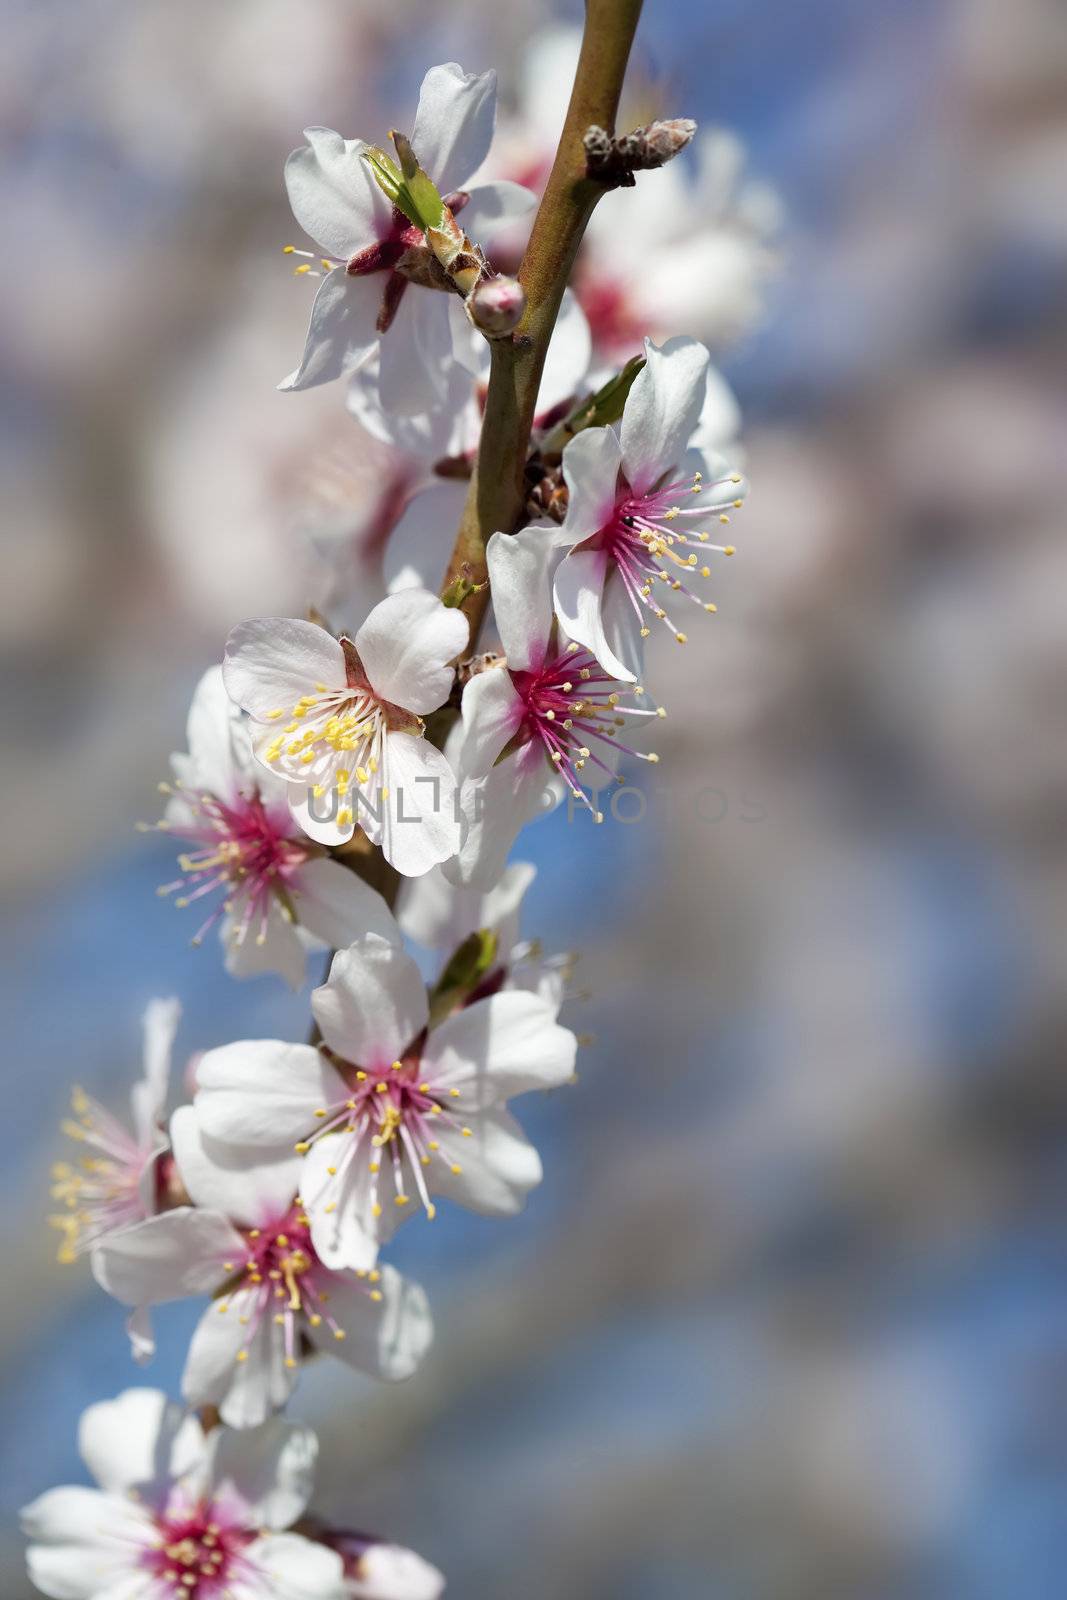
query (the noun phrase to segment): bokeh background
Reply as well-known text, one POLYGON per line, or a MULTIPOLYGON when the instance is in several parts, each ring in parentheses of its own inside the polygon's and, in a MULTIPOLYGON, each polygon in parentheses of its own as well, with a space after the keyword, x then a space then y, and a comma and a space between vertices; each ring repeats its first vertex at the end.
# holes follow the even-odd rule
MULTIPOLYGON (((592 1032, 577 1088, 523 1109, 548 1169, 523 1218, 504 1226, 451 1210, 402 1234, 393 1257, 431 1288, 439 1338, 422 1374, 387 1393, 324 1361, 307 1374, 294 1409, 323 1430, 322 1508, 418 1547, 472 1600, 1062 1600, 1067 1562, 1067 1278, 1063 1055, 1067 953, 1067 616, 1065 335, 1067 19, 1061 0, 807 0, 648 0, 634 66, 644 103, 734 129, 785 211, 764 321, 721 355, 743 407, 752 496, 718 587, 719 615, 649 669, 670 709, 643 824, 586 829, 559 815, 528 830, 519 852, 539 866, 524 931, 583 954, 572 1024, 592 1032)), ((304 605, 310 578, 298 509, 322 490, 324 457, 358 477, 379 467, 332 389, 296 397, 273 390, 300 348, 308 297, 279 252, 291 236, 280 167, 308 121, 360 132, 389 127, 436 60, 497 67, 513 111, 532 34, 572 9, 481 0, 6 0, 2 67, 5 350, 2 473, 10 491, 0 601, 10 704, 5 741, 5 1148, 0 1591, 26 1597, 16 1508, 52 1483, 81 1480, 73 1439, 82 1407, 135 1381, 117 1307, 55 1259, 47 1178, 72 1080, 118 1107, 139 1056, 139 1012, 153 993, 182 996, 181 1055, 245 1034, 301 1037, 308 1003, 267 978, 235 986, 154 887, 171 876, 167 842, 132 830, 152 817, 194 682, 240 617, 304 605)), ((161 1351, 147 1379, 175 1390, 196 1306, 160 1313, 161 1351)))

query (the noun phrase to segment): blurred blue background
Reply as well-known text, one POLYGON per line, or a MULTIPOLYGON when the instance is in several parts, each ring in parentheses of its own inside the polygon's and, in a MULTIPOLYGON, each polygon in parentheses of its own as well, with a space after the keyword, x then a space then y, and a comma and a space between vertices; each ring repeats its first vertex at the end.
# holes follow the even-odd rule
MULTIPOLYGON (((716 352, 742 404, 752 497, 718 590, 719 614, 682 655, 663 649, 648 671, 669 709, 645 822, 592 830, 559 814, 529 830, 518 852, 538 865, 523 931, 583 954, 571 1025, 592 1032, 575 1089, 520 1108, 548 1174, 522 1217, 507 1226, 451 1209, 402 1233, 391 1256, 430 1288, 439 1337, 423 1372, 385 1392, 324 1361, 307 1372, 294 1408, 322 1429, 321 1508, 415 1546, 447 1572, 451 1594, 544 1600, 1060 1600, 1067 1552, 1064 953, 1067 948, 1067 549, 1063 543, 1067 21, 1059 0, 907 0, 882 8, 833 0, 648 0, 632 69, 633 104, 732 128, 784 208, 762 320, 716 352)), ((132 829, 153 816, 194 683, 239 618, 302 608, 316 580, 296 527, 325 453, 347 451, 357 500, 380 463, 331 390, 293 398, 273 390, 299 349, 308 300, 279 253, 293 233, 279 174, 307 122, 364 133, 401 121, 426 67, 441 59, 500 69, 508 139, 520 145, 532 37, 565 8, 419 0, 186 0, 7 0, 3 196, 9 222, 2 457, 11 494, 1 611, 8 684, 5 995, 8 1040, 1 1591, 28 1596, 14 1514, 50 1484, 82 1480, 74 1433, 83 1406, 141 1380, 175 1391, 197 1306, 167 1308, 147 1381, 129 1362, 120 1309, 55 1258, 47 1185, 71 1082, 119 1108, 139 1059, 139 1014, 152 994, 181 995, 179 1058, 232 1037, 304 1035, 308 1000, 264 979, 237 986, 154 887, 173 876, 167 842, 132 829)))

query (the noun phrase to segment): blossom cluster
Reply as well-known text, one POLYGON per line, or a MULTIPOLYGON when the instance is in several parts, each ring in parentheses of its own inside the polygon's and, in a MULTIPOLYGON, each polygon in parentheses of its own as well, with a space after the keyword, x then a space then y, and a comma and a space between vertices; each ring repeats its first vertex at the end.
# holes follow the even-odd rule
POLYGON ((316 1440, 281 1417, 306 1361, 324 1353, 388 1383, 414 1374, 433 1340, 428 1297, 383 1255, 406 1219, 432 1221, 443 1203, 513 1217, 543 1172, 510 1101, 572 1082, 579 1039, 561 1020, 572 963, 519 938, 519 910, 534 869, 508 857, 521 827, 569 797, 599 823, 600 795, 626 760, 656 762, 644 734, 665 712, 644 686, 646 641, 659 631, 684 645, 693 612, 712 613, 713 559, 734 553, 722 529, 745 498, 732 400, 696 337, 664 337, 636 303, 611 322, 580 267, 548 355, 528 462, 529 503, 518 527, 493 531, 485 552, 495 640, 479 653, 461 602, 476 586, 441 592, 449 539, 477 440, 488 345, 511 334, 523 292, 489 263, 536 200, 518 181, 482 181, 495 119, 495 78, 447 64, 427 73, 409 139, 394 133, 397 162, 368 142, 313 127, 285 167, 293 213, 318 253, 291 246, 299 276, 319 279, 304 351, 283 390, 345 380, 350 412, 402 456, 454 464, 406 502, 379 543, 380 571, 321 597, 327 614, 243 621, 197 686, 156 829, 180 843, 176 877, 160 889, 182 907, 199 903, 194 942, 217 930, 231 975, 277 974, 299 990, 315 952, 327 952, 326 979, 310 993, 310 1037, 226 1042, 198 1056, 185 1074, 189 1100, 167 1115, 178 1002, 155 1000, 145 1016, 144 1070, 125 1125, 78 1089, 66 1131, 87 1154, 54 1170, 62 1260, 87 1255, 97 1284, 125 1306, 134 1358, 152 1358, 154 1306, 192 1296, 207 1301, 184 1362, 181 1407, 154 1390, 134 1389, 84 1414, 79 1445, 100 1489, 54 1489, 25 1511, 33 1582, 58 1600, 334 1599, 434 1600, 443 1578, 410 1550, 323 1524, 307 1513, 316 1440))

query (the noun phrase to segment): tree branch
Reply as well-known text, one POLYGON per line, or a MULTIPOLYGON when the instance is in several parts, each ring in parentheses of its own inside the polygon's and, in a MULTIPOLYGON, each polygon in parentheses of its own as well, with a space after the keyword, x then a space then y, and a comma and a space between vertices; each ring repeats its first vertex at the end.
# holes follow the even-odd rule
POLYGON ((486 544, 495 531, 514 532, 525 502, 524 474, 538 391, 548 347, 577 252, 593 209, 608 187, 586 175, 585 133, 594 124, 613 133, 623 80, 643 0, 586 0, 586 17, 580 56, 566 120, 552 170, 518 275, 528 303, 512 340, 495 340, 478 460, 442 592, 465 582, 483 586, 461 601, 471 626, 471 647, 475 645, 488 603, 486 544))

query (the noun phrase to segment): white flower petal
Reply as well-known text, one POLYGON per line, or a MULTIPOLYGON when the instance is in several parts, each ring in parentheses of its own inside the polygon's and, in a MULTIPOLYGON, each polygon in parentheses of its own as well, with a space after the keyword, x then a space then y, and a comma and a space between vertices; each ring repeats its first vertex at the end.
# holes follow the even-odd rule
POLYGON ((386 860, 403 876, 418 876, 452 857, 459 847, 461 830, 458 814, 458 783, 447 758, 423 737, 404 733, 389 734, 384 745, 382 780, 390 795, 383 805, 383 816, 379 841, 386 860))
POLYGON ((474 675, 464 687, 462 701, 462 739, 457 747, 460 776, 480 778, 488 776, 501 752, 519 729, 525 714, 525 705, 515 689, 510 671, 505 666, 495 666, 474 675))
POLYGON ((363 140, 346 140, 332 130, 322 127, 311 127, 304 130, 308 144, 292 152, 285 163, 285 182, 292 211, 301 228, 328 254, 344 264, 352 255, 388 234, 391 226, 391 208, 361 155, 368 147, 363 140))
POLYGON ((288 718, 299 699, 315 691, 316 683, 325 683, 329 689, 343 689, 347 682, 345 659, 340 644, 325 629, 297 618, 271 618, 246 621, 233 629, 228 638, 223 673, 229 697, 258 720, 272 722, 282 719, 272 713, 282 712, 288 718))
POLYGON ((312 993, 312 1009, 326 1044, 344 1058, 372 1072, 392 1065, 426 1025, 428 1006, 425 985, 417 967, 401 946, 371 933, 334 956, 327 982, 312 993))
POLYGON ((430 68, 423 80, 411 140, 418 160, 443 195, 461 188, 486 159, 492 141, 496 111, 496 73, 467 74, 454 62, 430 68))
POLYGON ((554 594, 556 613, 564 630, 575 641, 585 646, 610 675, 624 681, 634 681, 636 674, 614 653, 605 628, 605 591, 608 585, 619 580, 605 550, 580 547, 569 552, 560 564, 555 577, 554 594))
POLYGON ((442 870, 451 883, 486 891, 498 881, 510 849, 522 826, 555 808, 563 796, 563 784, 548 763, 539 744, 530 743, 492 769, 485 779, 464 779, 460 790, 461 840, 456 858, 445 863, 442 870))
POLYGON ((451 295, 410 283, 405 288, 388 331, 380 336, 378 386, 381 403, 387 411, 409 416, 418 415, 435 403, 442 403, 448 395, 450 370, 453 359, 453 338, 450 309, 451 295))
POLYGON ((311 1221, 312 1244, 323 1265, 334 1271, 350 1270, 365 1271, 375 1266, 380 1245, 394 1230, 400 1218, 384 1207, 378 1220, 373 1215, 370 1189, 369 1158, 366 1152, 345 1161, 344 1157, 354 1135, 325 1136, 316 1141, 307 1155, 301 1179, 301 1197, 311 1221))
POLYGON ((235 1500, 246 1526, 284 1529, 296 1522, 306 1509, 312 1494, 319 1443, 312 1429, 273 1418, 259 1427, 238 1432, 217 1428, 208 1439, 211 1453, 211 1482, 217 1495, 221 1493, 231 1505, 235 1500))
POLYGON ((378 803, 372 794, 366 803, 358 798, 363 792, 362 788, 350 794, 351 805, 342 806, 334 791, 317 799, 310 786, 293 783, 289 785, 289 807, 294 823, 315 842, 331 848, 346 843, 353 837, 358 822, 370 835, 372 816, 371 807, 378 803), (352 819, 343 823, 338 820, 345 810, 352 811, 352 819))
POLYGON ((238 1145, 266 1147, 275 1151, 301 1138, 314 1124, 314 1109, 344 1100, 348 1094, 344 1082, 321 1053, 313 1047, 268 1040, 238 1042, 205 1053, 197 1067, 196 1111, 204 1132, 211 1138, 238 1145))
POLYGON ((422 716, 440 707, 448 697, 454 674, 452 662, 468 644, 469 626, 464 615, 456 608, 446 607, 433 593, 413 589, 390 595, 373 609, 357 633, 354 643, 372 687, 381 698, 422 716))
MULTIPOLYGON (((78 1432, 78 1448, 85 1465, 102 1489, 119 1494, 135 1486, 154 1483, 169 1475, 172 1469, 175 1440, 186 1424, 185 1412, 158 1389, 130 1388, 114 1399, 93 1404, 81 1416, 78 1432)), ((185 1459, 179 1464, 183 1470, 192 1464, 185 1459)))
POLYGON ((289 886, 297 913, 302 924, 330 948, 344 948, 369 931, 383 938, 397 940, 399 936, 397 925, 383 898, 341 863, 323 858, 315 858, 305 863, 290 879, 289 886))
POLYGON ((155 999, 149 1002, 143 1018, 143 1051, 144 1073, 142 1080, 135 1085, 131 1094, 133 1117, 139 1145, 145 1150, 151 1147, 157 1129, 162 1120, 168 1092, 171 1052, 181 1014, 180 1002, 172 997, 167 999, 155 999))
POLYGON ((618 495, 619 470, 622 464, 622 447, 614 430, 609 427, 596 427, 583 430, 565 446, 561 465, 569 494, 567 514, 560 533, 561 541, 574 544, 592 536, 612 520, 618 495))
POLYGON ((573 291, 568 288, 564 293, 559 315, 552 335, 538 392, 537 415, 542 415, 579 395, 592 358, 592 337, 587 317, 573 291))
POLYGON ((681 461, 699 421, 707 390, 708 350, 691 337, 678 336, 657 347, 650 339, 645 340, 646 365, 634 382, 626 401, 620 430, 625 476, 637 495, 647 492, 681 461))
POLYGON ((573 1078, 577 1044, 574 1033, 556 1023, 554 1008, 535 994, 521 991, 506 991, 479 1001, 448 1017, 429 1034, 423 1052, 421 1071, 434 1086, 459 1087, 463 1108, 472 1100, 479 1108, 494 1105, 514 1095, 532 1090, 558 1087, 573 1078))
POLYGON ((157 1304, 213 1291, 225 1278, 224 1262, 243 1253, 244 1246, 241 1237, 223 1214, 183 1206, 108 1236, 92 1253, 93 1273, 101 1287, 125 1304, 135 1306, 157 1304))
POLYGON ((293 1533, 279 1533, 256 1539, 243 1553, 256 1572, 255 1587, 244 1588, 235 1595, 235 1600, 346 1600, 347 1591, 343 1580, 341 1558, 333 1551, 320 1544, 293 1533))
POLYGON ((386 583, 391 594, 404 589, 439 589, 444 576, 453 536, 460 520, 467 494, 467 485, 464 481, 436 480, 412 497, 392 532, 385 549, 384 568, 386 583))
POLYGON ((507 867, 496 885, 486 893, 478 890, 458 888, 449 883, 440 868, 403 885, 398 903, 397 921, 405 935, 427 948, 453 950, 478 928, 497 932, 500 957, 505 958, 518 941, 520 904, 537 871, 531 863, 514 862, 507 867))
POLYGON ((538 670, 544 661, 552 624, 551 576, 560 556, 553 539, 558 530, 555 524, 541 522, 532 524, 513 535, 496 532, 489 540, 486 553, 496 625, 511 670, 538 670))
POLYGON ((334 1321, 344 1330, 345 1338, 338 1341, 325 1322, 310 1333, 316 1344, 361 1370, 387 1381, 402 1381, 415 1371, 433 1340, 433 1326, 427 1298, 421 1286, 401 1276, 394 1268, 385 1265, 375 1286, 382 1299, 373 1301, 364 1281, 331 1274, 328 1308, 334 1321))
POLYGON ((249 773, 252 763, 250 743, 239 713, 227 693, 223 679, 221 664, 215 664, 204 673, 194 692, 187 719, 186 736, 188 754, 171 758, 179 781, 195 791, 206 790, 228 802, 235 798, 242 781, 249 773))
POLYGON ((283 1327, 276 1324, 270 1311, 255 1321, 260 1301, 257 1288, 240 1289, 225 1299, 212 1301, 194 1331, 182 1379, 182 1395, 193 1406, 218 1405, 223 1421, 236 1429, 256 1427, 286 1404, 297 1382, 298 1369, 287 1367, 283 1327), (241 1350, 248 1352, 243 1360, 237 1358, 241 1350))
POLYGON ((462 1137, 456 1129, 444 1126, 439 1132, 440 1156, 426 1172, 431 1191, 483 1214, 505 1216, 520 1212, 528 1192, 542 1180, 542 1167, 539 1155, 512 1117, 501 1108, 470 1117, 471 1137, 462 1137))
POLYGON ((277 387, 283 392, 309 389, 350 373, 377 348, 379 340, 377 321, 382 299, 384 277, 377 273, 350 275, 342 267, 327 272, 319 286, 312 306, 304 349, 299 365, 277 387))
POLYGON ((179 1174, 195 1206, 221 1212, 238 1224, 253 1227, 276 1221, 287 1212, 299 1190, 302 1161, 290 1146, 275 1156, 265 1155, 262 1149, 224 1144, 204 1134, 196 1108, 184 1105, 175 1112, 171 1122, 171 1140, 179 1174))
POLYGON ((445 1589, 445 1579, 439 1571, 415 1552, 403 1547, 384 1543, 372 1543, 359 1559, 356 1572, 347 1578, 347 1593, 351 1600, 439 1600, 445 1589))
POLYGON ((460 226, 477 243, 484 244, 501 226, 527 215, 536 204, 536 197, 532 191, 513 181, 497 180, 480 183, 468 189, 469 199, 459 214, 460 226))
POLYGON ((220 938, 224 949, 226 970, 233 978, 242 979, 272 972, 282 976, 292 989, 299 989, 305 982, 308 950, 313 942, 302 928, 292 923, 279 902, 272 898, 268 904, 265 922, 254 924, 242 937, 238 936, 240 915, 227 916, 220 927, 220 938))
POLYGON ((52 1489, 21 1512, 22 1528, 31 1542, 27 1555, 30 1578, 37 1589, 56 1600, 90 1600, 120 1592, 119 1586, 138 1565, 142 1550, 149 1545, 154 1531, 145 1510, 131 1501, 91 1489, 71 1486, 52 1489))

